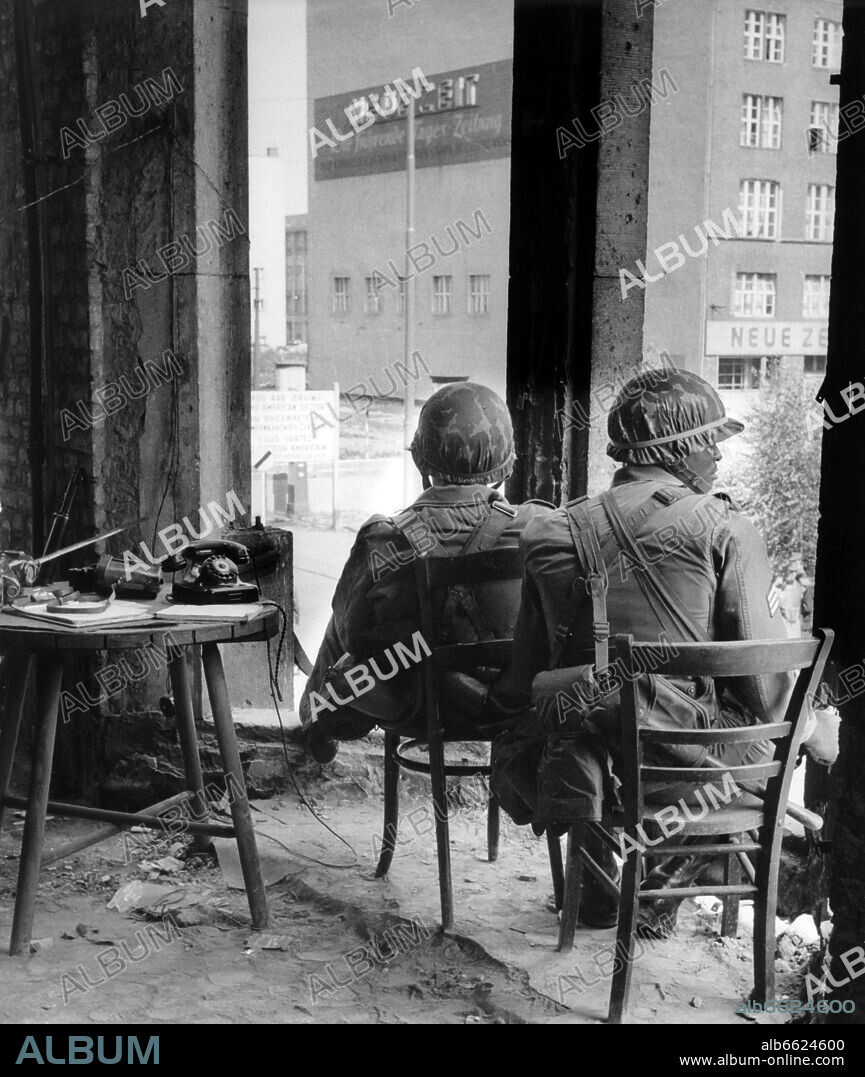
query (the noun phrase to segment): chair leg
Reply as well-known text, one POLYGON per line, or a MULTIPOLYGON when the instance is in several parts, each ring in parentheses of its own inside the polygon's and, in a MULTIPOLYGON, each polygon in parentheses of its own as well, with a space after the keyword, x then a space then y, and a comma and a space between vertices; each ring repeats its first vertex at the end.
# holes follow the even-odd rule
POLYGON ((64 663, 62 657, 50 655, 37 658, 37 725, 31 771, 27 810, 21 851, 9 956, 20 956, 29 952, 40 871, 40 863, 43 844, 64 663))
MULTIPOLYGON (((178 734, 182 752, 187 789, 195 794, 191 807, 194 820, 205 821, 210 813, 206 797, 194 716, 190 678, 186 652, 184 651, 169 661, 169 672, 175 705, 178 734)), ((207 851, 211 843, 207 835, 194 835, 191 848, 194 853, 207 851)))
MULTIPOLYGON (((723 898, 723 908, 720 933, 722 937, 735 937, 738 930, 740 899, 738 895, 731 895, 723 898)), ((742 880, 742 870, 738 857, 733 854, 725 857, 723 880, 724 885, 739 885, 742 880)), ((729 840, 734 843, 734 836, 729 840)))
POLYGON ((488 803, 487 826, 487 840, 488 862, 494 862, 498 859, 500 835, 500 803, 494 794, 490 793, 488 803))
POLYGON ((400 740, 397 734, 386 733, 384 740, 384 825, 381 851, 375 874, 376 879, 386 876, 391 866, 396 845, 399 814, 399 792, 400 770, 396 758, 396 753, 400 740))
POLYGON ((620 1024, 627 1012, 630 991, 636 924, 639 905, 639 890, 642 874, 642 853, 636 847, 638 835, 635 830, 630 836, 633 842, 631 855, 626 858, 623 866, 621 890, 621 899, 617 933, 616 952, 608 1015, 608 1023, 620 1024))
POLYGON ((563 901, 557 950, 559 952, 572 949, 579 910, 582 886, 583 862, 580 854, 585 844, 586 824, 581 822, 574 825, 570 828, 568 835, 563 901))
POLYGON ((557 912, 562 910, 564 899, 565 880, 560 839, 552 834, 547 827, 546 836, 554 896, 555 907, 557 912))
POLYGON ((757 891, 754 904, 754 990, 751 997, 755 1001, 763 1002, 775 996, 775 922, 777 898, 778 864, 782 844, 778 840, 764 843, 759 855, 759 864, 756 879, 757 891))
POLYGON ((261 873, 254 831, 232 716, 221 656, 216 643, 204 643, 202 647, 202 660, 210 703, 226 781, 229 786, 230 808, 246 891, 251 914, 253 930, 265 930, 269 925, 269 914, 265 889, 261 873))
POLYGON ((5 658, 3 671, 6 676, 5 697, 2 718, 0 722, 0 830, 2 830, 4 810, 3 801, 8 794, 22 716, 27 684, 31 663, 30 657, 16 656, 5 658))
POLYGON ((440 736, 430 738, 429 746, 432 790, 435 820, 442 920, 443 930, 450 930, 453 926, 453 898, 450 854, 448 809, 446 795, 446 777, 444 771, 444 747, 440 736))

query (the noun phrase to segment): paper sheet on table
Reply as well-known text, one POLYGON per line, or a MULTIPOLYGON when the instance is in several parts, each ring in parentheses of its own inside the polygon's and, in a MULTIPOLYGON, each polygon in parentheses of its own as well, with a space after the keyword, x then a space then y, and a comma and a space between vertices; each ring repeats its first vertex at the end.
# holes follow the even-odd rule
POLYGON ((137 601, 116 599, 112 602, 104 612, 96 613, 80 613, 57 611, 47 612, 47 603, 34 604, 27 606, 10 608, 6 611, 31 621, 52 625, 79 628, 92 628, 153 619, 154 613, 153 605, 137 601))
POLYGON ((156 613, 157 618, 163 620, 171 620, 179 622, 190 621, 230 621, 240 623, 245 623, 262 612, 263 607, 257 603, 245 603, 243 604, 226 604, 208 605, 172 604, 160 606, 156 613))

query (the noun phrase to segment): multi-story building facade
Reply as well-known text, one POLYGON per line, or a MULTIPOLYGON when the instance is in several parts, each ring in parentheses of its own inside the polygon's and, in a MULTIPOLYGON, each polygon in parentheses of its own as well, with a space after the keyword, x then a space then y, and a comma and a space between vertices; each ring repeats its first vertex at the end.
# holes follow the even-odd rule
POLYGON ((344 391, 362 382, 373 395, 402 396, 406 382, 393 376, 394 365, 405 358, 405 296, 401 278, 412 277, 415 290, 414 349, 423 357, 408 366, 418 397, 429 391, 430 377, 470 376, 504 392, 507 314, 513 18, 511 4, 497 0, 445 0, 394 7, 390 17, 384 0, 331 0, 307 5, 310 154, 308 236, 309 387, 328 388, 337 380, 344 391), (416 111, 416 203, 414 239, 406 262, 406 182, 407 104, 413 98, 416 111))
POLYGON ((308 302, 307 269, 308 239, 307 215, 287 216, 285 224, 285 268, 286 290, 286 340, 289 345, 308 342, 308 302))
POLYGON ((693 0, 656 7, 655 68, 669 68, 681 92, 652 111, 648 270, 660 279, 646 285, 645 342, 649 352, 667 351, 677 363, 701 372, 720 389, 730 410, 744 414, 772 370, 801 371, 818 379, 825 371, 837 139, 839 135, 838 90, 831 77, 840 67, 842 4, 837 0, 693 0), (662 275, 653 253, 667 243, 676 243, 685 253, 685 263, 662 275), (720 224, 726 210, 729 237, 704 242, 707 218, 720 224))
MULTIPOLYGON (((418 87, 418 68, 432 88, 417 100, 417 200, 414 262, 407 263, 417 289, 415 345, 434 376, 470 375, 503 390, 506 346, 512 6, 499 0, 445 0, 397 8, 389 19, 379 0, 341 0, 308 6, 310 165, 308 273, 310 387, 366 382, 372 390, 392 387, 384 370, 404 357, 404 298, 398 277, 405 274, 405 100, 393 91, 398 77, 418 87)), ((830 79, 840 65, 841 0, 713 0, 656 5, 654 84, 670 89, 652 108, 648 243, 645 264, 645 350, 700 372, 719 387, 732 411, 746 412, 773 369, 798 370, 819 379, 825 369, 836 153, 839 131, 838 88, 830 79), (684 253, 671 261, 671 243, 684 253)))

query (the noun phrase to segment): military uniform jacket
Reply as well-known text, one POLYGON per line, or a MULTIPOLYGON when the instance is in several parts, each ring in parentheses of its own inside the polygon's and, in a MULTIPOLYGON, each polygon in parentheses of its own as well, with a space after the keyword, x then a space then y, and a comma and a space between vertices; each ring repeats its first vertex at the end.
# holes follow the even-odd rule
MULTIPOLYGON (((513 516, 496 545, 515 546, 529 521, 553 512, 552 506, 534 501, 512 509, 499 493, 484 485, 445 485, 425 490, 412 505, 413 521, 406 529, 409 539, 388 517, 374 516, 361 527, 334 594, 330 621, 300 705, 300 718, 305 726, 311 719, 308 695, 313 691, 321 692, 327 669, 346 651, 362 658, 376 655, 398 642, 409 643, 419 626, 412 565, 418 555, 457 555, 479 522, 489 516, 491 502, 506 507, 513 516)), ((479 639, 479 626, 506 638, 512 634, 520 602, 520 589, 517 583, 504 582, 476 586, 474 590, 482 626, 459 610, 450 611, 450 636, 453 642, 469 642, 479 639)), ((412 678, 406 677, 408 692, 412 678)))
MULTIPOLYGON (((751 522, 717 495, 682 494, 683 485, 661 467, 625 467, 616 472, 611 488, 619 508, 631 526, 644 555, 694 622, 716 641, 787 639, 782 616, 769 603, 772 575, 764 543, 751 522)), ((563 509, 527 525, 520 543, 526 571, 512 664, 493 691, 494 702, 508 711, 530 705, 533 676, 548 667, 556 626, 572 622, 571 587, 578 572, 582 574, 563 509)), ((628 633, 643 642, 658 641, 662 633, 673 642, 686 642, 680 630, 661 621, 644 596, 636 575, 640 571, 610 538, 611 529, 599 500, 585 501, 595 525, 608 576, 607 609, 611 634, 628 633)), ((787 673, 735 679, 715 684, 744 709, 744 721, 779 721, 789 693, 790 679, 787 673)), ((591 604, 586 602, 574 633, 574 650, 592 649, 591 604)), ((560 665, 575 664, 566 651, 560 665)))

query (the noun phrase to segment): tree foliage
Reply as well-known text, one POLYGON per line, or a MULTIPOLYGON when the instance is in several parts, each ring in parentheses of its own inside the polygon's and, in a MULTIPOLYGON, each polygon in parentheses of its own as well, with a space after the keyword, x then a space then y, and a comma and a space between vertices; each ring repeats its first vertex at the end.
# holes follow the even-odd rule
POLYGON ((724 486, 753 520, 764 538, 775 572, 782 572, 801 558, 806 572, 813 573, 816 550, 819 508, 820 454, 820 425, 812 419, 815 408, 813 387, 801 375, 772 378, 757 403, 746 416, 745 450, 735 466, 728 468, 724 486))

